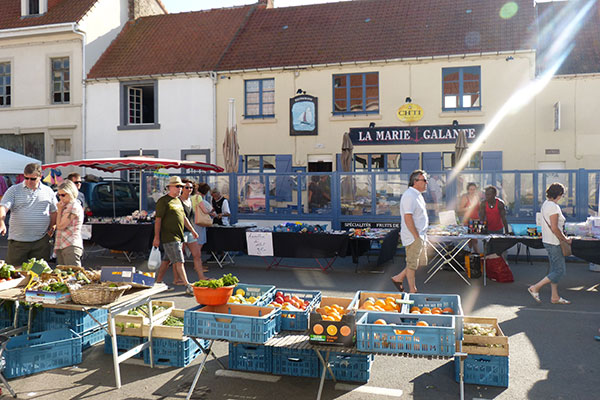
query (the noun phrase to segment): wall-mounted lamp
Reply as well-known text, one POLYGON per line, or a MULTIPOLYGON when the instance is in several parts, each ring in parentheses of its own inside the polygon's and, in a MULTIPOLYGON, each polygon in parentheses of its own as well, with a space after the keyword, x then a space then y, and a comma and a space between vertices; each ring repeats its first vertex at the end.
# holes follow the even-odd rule
POLYGON ((303 89, 298 89, 296 93, 297 94, 306 94, 306 91, 301 90, 303 89))
POLYGON ((453 124, 452 122, 453 127, 457 127, 459 124, 460 123, 456 120, 453 120, 453 124))
POLYGON ((408 103, 412 103, 412 101, 411 97, 406 97, 405 102, 408 103))
POLYGON ((507 56, 505 60, 508 61, 506 62, 514 60, 514 57, 512 56, 508 56, 508 58, 507 56))
POLYGON ((374 122, 370 122, 369 127, 370 128, 374 128, 375 127, 375 123, 374 122))

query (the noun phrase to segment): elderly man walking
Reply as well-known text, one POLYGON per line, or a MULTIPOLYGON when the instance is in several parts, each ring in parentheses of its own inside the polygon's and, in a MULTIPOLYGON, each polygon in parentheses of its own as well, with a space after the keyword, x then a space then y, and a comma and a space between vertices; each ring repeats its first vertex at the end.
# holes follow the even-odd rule
POLYGON ((5 235, 7 231, 5 220, 7 212, 11 210, 10 227, 8 234, 8 250, 6 258, 8 264, 19 265, 31 258, 49 260, 52 251, 51 239, 56 228, 57 206, 57 199, 52 189, 41 183, 42 170, 39 164, 32 163, 27 165, 24 170, 24 182, 11 186, 4 195, 0 203, 0 235, 5 235))
POLYGON ((168 268, 170 263, 173 264, 174 275, 174 279, 179 279, 186 287, 186 294, 193 295, 193 289, 187 278, 184 266, 185 261, 183 252, 184 234, 184 227, 188 229, 192 234, 195 239, 199 236, 185 214, 183 204, 179 197, 184 186, 182 180, 176 176, 171 177, 167 186, 168 193, 159 199, 156 204, 155 233, 153 243, 153 247, 158 247, 162 242, 164 253, 164 257, 158 272, 156 282, 161 283, 168 268))
POLYGON ((406 267, 398 274, 391 278, 393 283, 400 291, 404 292, 403 282, 405 278, 408 280, 409 289, 410 293, 416 293, 415 274, 418 267, 427 264, 427 258, 425 240, 426 231, 429 223, 425 201, 422 194, 427 190, 427 175, 425 171, 421 170, 416 170, 411 173, 409 180, 409 188, 403 193, 400 204, 401 224, 401 241, 406 251, 406 267))

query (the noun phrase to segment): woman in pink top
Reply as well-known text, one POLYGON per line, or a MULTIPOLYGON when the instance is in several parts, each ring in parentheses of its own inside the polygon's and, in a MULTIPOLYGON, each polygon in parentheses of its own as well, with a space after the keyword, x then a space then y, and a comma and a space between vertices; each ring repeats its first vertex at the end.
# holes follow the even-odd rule
POLYGON ((59 201, 58 205, 55 244, 55 251, 57 259, 57 265, 72 265, 81 266, 81 259, 83 252, 83 243, 81 231, 84 215, 83 210, 79 202, 77 201, 78 191, 74 183, 69 180, 64 180, 58 187, 58 191, 59 201))

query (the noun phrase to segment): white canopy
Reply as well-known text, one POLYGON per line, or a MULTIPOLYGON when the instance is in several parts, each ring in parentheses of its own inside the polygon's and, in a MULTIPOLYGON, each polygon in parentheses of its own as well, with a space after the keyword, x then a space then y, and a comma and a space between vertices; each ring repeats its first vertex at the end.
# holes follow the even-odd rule
POLYGON ((36 163, 41 164, 40 161, 23 155, 18 153, 13 152, 3 148, 0 148, 0 174, 23 174, 24 169, 27 164, 32 163, 36 163))

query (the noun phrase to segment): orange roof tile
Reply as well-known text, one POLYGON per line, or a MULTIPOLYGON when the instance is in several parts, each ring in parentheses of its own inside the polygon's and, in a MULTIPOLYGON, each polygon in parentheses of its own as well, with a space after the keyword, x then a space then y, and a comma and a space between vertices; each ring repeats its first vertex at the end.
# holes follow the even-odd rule
POLYGON ((57 0, 49 1, 48 11, 44 15, 23 17, 21 15, 21 0, 0 0, 0 30, 4 29, 56 24, 60 23, 77 22, 85 15, 98 0, 57 0))

